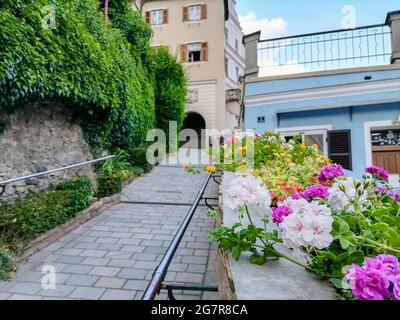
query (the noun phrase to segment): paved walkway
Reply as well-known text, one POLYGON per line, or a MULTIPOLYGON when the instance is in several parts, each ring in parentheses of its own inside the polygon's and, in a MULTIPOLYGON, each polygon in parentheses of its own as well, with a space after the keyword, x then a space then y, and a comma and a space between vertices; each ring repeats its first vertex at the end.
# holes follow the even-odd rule
MULTIPOLYGON (((123 190, 121 203, 106 211, 36 254, 24 263, 20 264, 16 275, 9 281, 0 283, 0 299, 140 299, 158 263, 162 257, 197 193, 205 179, 205 175, 196 176, 185 173, 181 167, 164 165, 155 168, 152 172, 136 180, 123 190), (56 288, 45 289, 42 284, 45 277, 42 271, 50 266, 56 270, 56 288)), ((216 273, 216 251, 206 238, 214 226, 214 221, 206 216, 207 209, 204 205, 198 209, 171 265, 166 281, 179 284, 217 284, 216 273)), ((176 299, 217 299, 219 295, 215 293, 177 292, 176 299)), ((217 185, 211 181, 206 194, 215 198, 217 194, 217 185)), ((157 298, 166 300, 165 293, 157 298)))

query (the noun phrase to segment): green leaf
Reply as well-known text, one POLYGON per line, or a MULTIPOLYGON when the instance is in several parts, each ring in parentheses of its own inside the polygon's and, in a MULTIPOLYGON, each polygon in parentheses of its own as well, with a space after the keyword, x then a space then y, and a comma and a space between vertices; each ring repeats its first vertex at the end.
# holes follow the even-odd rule
POLYGON ((240 247, 239 245, 232 248, 232 257, 237 261, 239 260, 242 252, 240 247))
POLYGON ((254 254, 250 256, 250 261, 252 264, 263 265, 265 263, 266 259, 264 256, 254 253, 254 254))

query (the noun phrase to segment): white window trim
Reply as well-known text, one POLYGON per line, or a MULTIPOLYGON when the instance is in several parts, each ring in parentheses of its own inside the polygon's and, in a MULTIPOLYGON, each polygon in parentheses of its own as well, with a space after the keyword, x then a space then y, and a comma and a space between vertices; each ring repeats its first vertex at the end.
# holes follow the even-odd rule
POLYGON ((280 128, 275 131, 280 133, 284 136, 297 135, 301 134, 302 135, 321 134, 323 135, 324 143, 324 155, 328 157, 328 148, 327 137, 328 131, 332 131, 332 125, 321 125, 317 126, 306 126, 302 127, 280 128))
POLYGON ((376 129, 378 130, 381 128, 387 128, 400 129, 400 125, 396 125, 394 124, 394 120, 384 120, 380 121, 368 121, 364 122, 364 137, 365 145, 366 161, 366 165, 370 167, 373 163, 372 156, 372 150, 371 131, 376 129))

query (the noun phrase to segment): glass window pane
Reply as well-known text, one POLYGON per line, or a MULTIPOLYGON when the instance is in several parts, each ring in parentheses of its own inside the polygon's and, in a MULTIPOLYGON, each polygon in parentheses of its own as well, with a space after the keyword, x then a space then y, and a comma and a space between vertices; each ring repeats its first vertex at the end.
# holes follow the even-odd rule
POLYGON ((200 20, 201 18, 201 7, 199 6, 190 6, 189 9, 189 20, 192 21, 200 20))
POLYGON ((309 135, 304 135, 304 141, 305 145, 309 146, 318 145, 318 149, 319 153, 324 154, 324 135, 322 134, 311 134, 309 135))

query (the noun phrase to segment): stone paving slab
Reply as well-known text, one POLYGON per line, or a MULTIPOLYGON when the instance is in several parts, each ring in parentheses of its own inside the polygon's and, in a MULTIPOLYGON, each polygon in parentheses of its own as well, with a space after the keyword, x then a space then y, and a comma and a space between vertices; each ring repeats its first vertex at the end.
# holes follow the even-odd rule
MULTIPOLYGON (((122 203, 112 207, 32 256, 25 262, 19 265, 17 273, 10 281, 0 283, 0 299, 119 299, 140 299, 152 275, 190 206, 179 205, 122 203), (56 271, 55 276, 56 284, 55 289, 47 289, 41 284, 50 276, 43 273, 44 268, 52 268, 56 271)), ((199 206, 172 263, 166 281, 178 284, 217 284, 216 273, 216 252, 207 239, 208 234, 214 229, 214 220, 207 217, 207 207, 199 206)), ((195 176, 185 173, 181 167, 157 167, 150 173, 127 186, 123 193, 123 199, 135 202, 153 202, 164 200, 166 196, 171 203, 192 202, 207 175, 195 176), (164 189, 172 193, 162 192, 164 189)), ((199 299, 203 297, 203 293, 189 292, 184 293, 177 291, 177 298, 199 299)), ((217 185, 210 181, 210 187, 207 193, 215 197, 217 193, 217 185)), ((167 299, 164 294, 157 299, 167 299)), ((218 294, 212 294, 212 298, 217 298, 218 294)), ((208 292, 204 297, 211 298, 208 292)))

